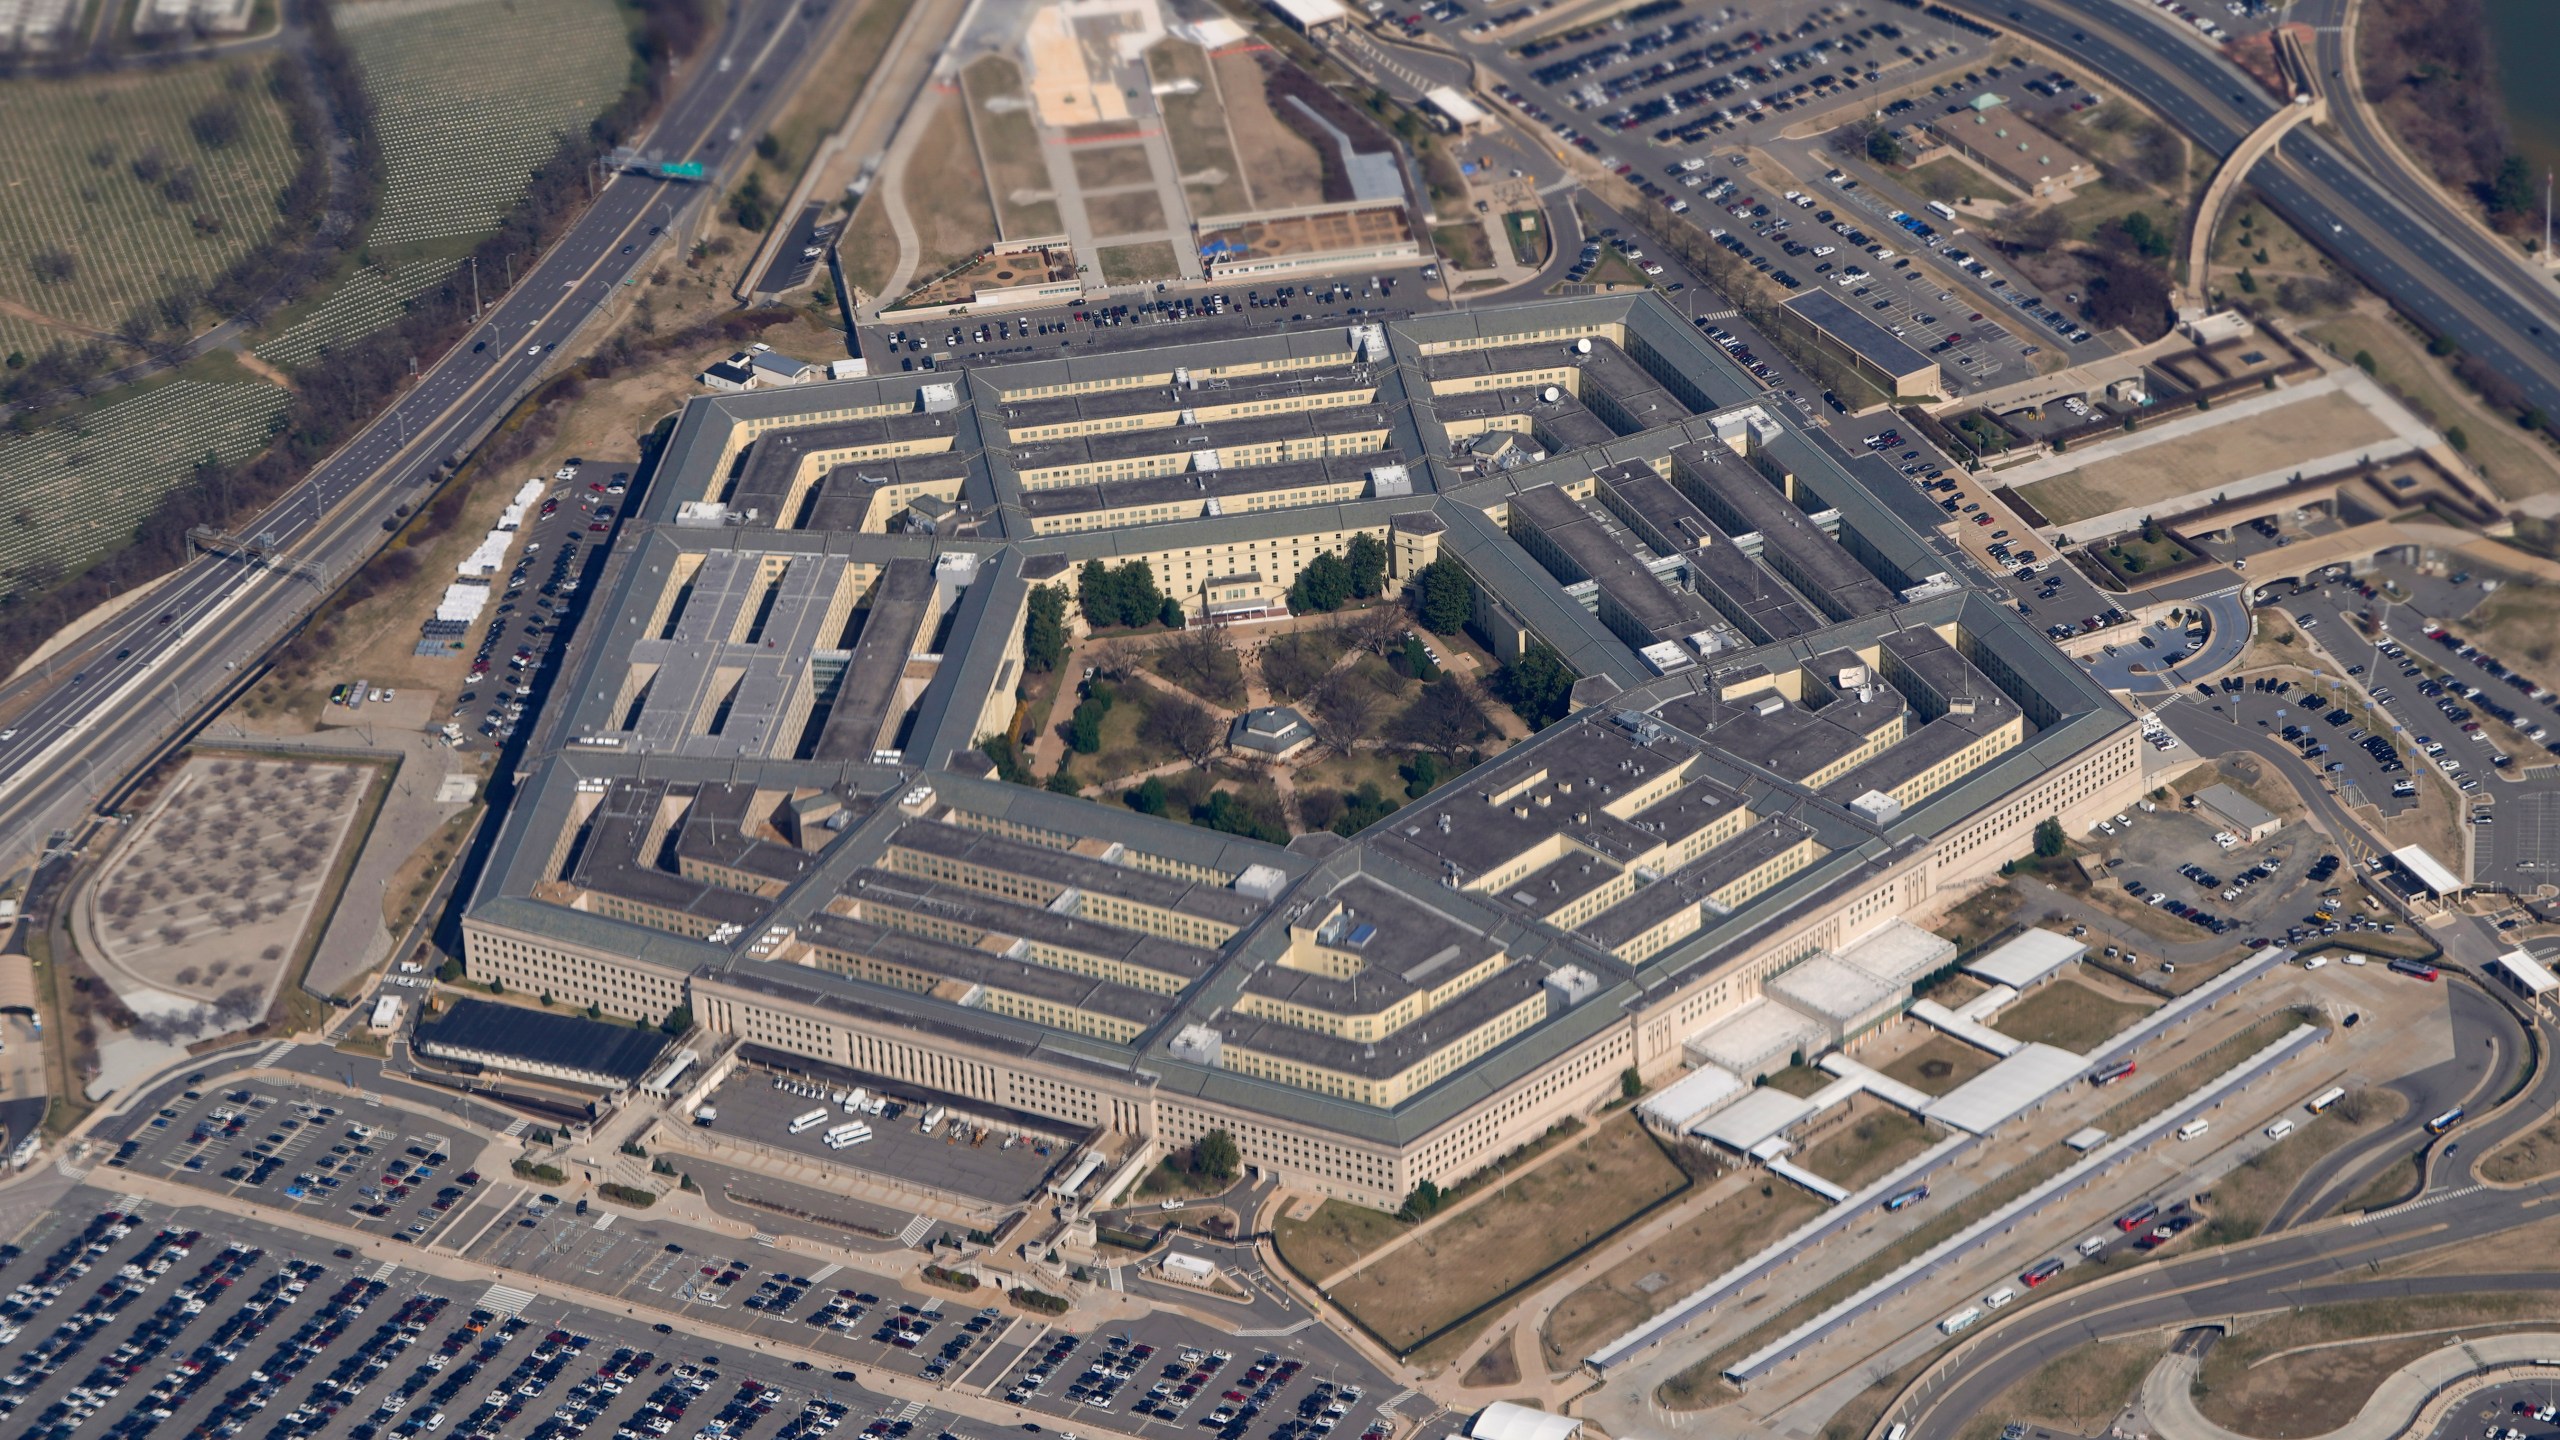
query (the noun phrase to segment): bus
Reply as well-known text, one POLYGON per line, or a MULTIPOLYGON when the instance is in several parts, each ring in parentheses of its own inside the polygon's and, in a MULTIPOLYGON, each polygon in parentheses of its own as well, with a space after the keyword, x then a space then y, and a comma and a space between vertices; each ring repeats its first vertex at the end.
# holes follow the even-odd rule
POLYGON ((1883 1209, 1888 1212, 1897 1212, 1926 1198, 1930 1192, 1926 1185, 1916 1185, 1890 1196, 1883 1204, 1883 1209))
POLYGON ((1928 202, 1927 207, 1930 211, 1949 221, 1955 220, 1958 216, 1951 206, 1941 201, 1933 200, 1928 202))
POLYGON ((2308 1113, 2315 1116, 2324 1112, 2339 1102, 2345 1097, 2346 1092, 2343 1086, 2333 1086, 2310 1098, 2305 1104, 2305 1108, 2308 1113))
POLYGON ((2159 1216, 2159 1210, 2156 1204, 2146 1201, 2117 1219, 2116 1224, 2119 1231, 2128 1232, 2149 1224, 2159 1216))
POLYGON ((2388 968, 2394 973, 2429 982, 2437 980, 2439 973, 2437 967, 2418 960, 2400 958, 2391 960, 2388 968))
POLYGON ((1952 1336, 1970 1327, 1980 1319, 1982 1312, 1979 1307, 1969 1307, 1948 1317, 1940 1322, 1939 1327, 1943 1334, 1952 1336))
POLYGON ((2427 1133, 2440 1137, 2461 1122, 2465 1115, 2464 1107, 2458 1105, 2428 1121, 2426 1125, 2427 1133))
POLYGON ((2137 1066, 2133 1060, 2126 1059, 2094 1071, 2087 1077, 2093 1086, 2102 1087, 2135 1074, 2137 1066))
POLYGON ((788 1132, 794 1135, 803 1133, 826 1121, 832 1113, 824 1106, 799 1115, 789 1123, 788 1132))

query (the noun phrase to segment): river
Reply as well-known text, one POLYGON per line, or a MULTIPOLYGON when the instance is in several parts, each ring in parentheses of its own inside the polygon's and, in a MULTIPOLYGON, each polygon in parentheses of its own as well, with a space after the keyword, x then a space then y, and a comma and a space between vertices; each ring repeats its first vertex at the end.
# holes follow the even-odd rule
POLYGON ((2551 75, 2560 65, 2560 4, 2550 0, 2484 0, 2499 68, 2504 109, 2515 148, 2527 157, 2537 174, 2560 169, 2560 87, 2551 84, 2551 75))

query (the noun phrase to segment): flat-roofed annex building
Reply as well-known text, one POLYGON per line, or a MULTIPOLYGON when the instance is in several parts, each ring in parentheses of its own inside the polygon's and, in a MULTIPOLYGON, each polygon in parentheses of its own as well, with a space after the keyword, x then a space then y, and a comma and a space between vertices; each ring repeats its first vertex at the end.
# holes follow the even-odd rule
POLYGON ((463 924, 473 977, 652 1022, 681 1004, 714 1031, 901 1083, 1176 1145, 1225 1129, 1249 1162, 1318 1193, 1390 1207, 1424 1179, 1445 1185, 1617 1091, 1624 1070, 1669 1078, 1693 1035, 1759 1001, 1770 977, 1906 919, 1929 920, 2028 848, 2039 820, 2081 824, 2136 798, 2139 737, 2120 707, 1804 435, 1753 403, 1757 388, 1657 298, 1550 301, 1362 327, 706 397, 687 407, 607 572, 463 924), (1577 712, 1354 837, 1275 846, 994 780, 977 742, 1012 722, 1028 599, 1093 563, 1144 562, 1197 623, 1241 623, 1275 608, 1306 564, 1364 534, 1387 547, 1389 590, 1448 557, 1474 586, 1474 630, 1505 659, 1544 645, 1579 675, 1577 712), (1050 510, 1040 497, 1090 493, 1100 511, 1050 510), (1116 517, 1091 530, 1052 523, 1083 512, 1116 517))

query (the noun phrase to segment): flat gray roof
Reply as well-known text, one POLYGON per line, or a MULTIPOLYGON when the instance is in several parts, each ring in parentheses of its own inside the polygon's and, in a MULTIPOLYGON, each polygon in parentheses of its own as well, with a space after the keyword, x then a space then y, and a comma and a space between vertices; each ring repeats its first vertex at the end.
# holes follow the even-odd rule
POLYGON ((1902 379, 1933 367, 1936 363, 1834 295, 1827 287, 1812 287, 1782 303, 1886 374, 1902 379))

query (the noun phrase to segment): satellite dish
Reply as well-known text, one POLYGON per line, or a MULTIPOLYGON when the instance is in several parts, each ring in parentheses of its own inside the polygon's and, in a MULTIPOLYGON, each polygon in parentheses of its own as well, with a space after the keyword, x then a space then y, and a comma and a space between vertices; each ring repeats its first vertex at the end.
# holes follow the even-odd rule
POLYGON ((1558 386, 1549 385, 1541 393, 1541 398, 1544 403, 1555 404, 1560 400, 1562 392, 1558 386))
POLYGON ((1574 347, 1576 353, 1586 355, 1591 353, 1592 347, 1591 341, 1587 338, 1581 338, 1576 341, 1574 347))

